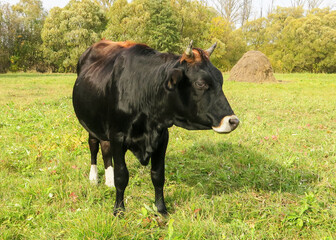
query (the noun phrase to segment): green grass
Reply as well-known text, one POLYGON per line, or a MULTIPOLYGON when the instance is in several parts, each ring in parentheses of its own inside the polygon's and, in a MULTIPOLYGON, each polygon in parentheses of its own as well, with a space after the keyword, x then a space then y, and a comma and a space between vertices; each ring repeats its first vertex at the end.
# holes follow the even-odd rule
POLYGON ((72 107, 71 96, 75 75, 67 74, 7 74, 0 77, 0 239, 336 239, 336 75, 292 74, 279 74, 275 76, 283 82, 263 84, 231 82, 224 81, 224 91, 241 122, 237 130, 228 135, 220 135, 210 131, 189 131, 175 127, 170 129, 170 140, 167 152, 165 196, 170 215, 166 218, 156 215, 153 207, 154 193, 148 167, 142 167, 131 153, 126 154, 130 175, 129 185, 126 190, 126 211, 124 217, 113 217, 115 190, 103 186, 103 163, 99 155, 99 172, 102 182, 97 186, 92 186, 88 180, 90 164, 86 133, 76 120, 72 107))

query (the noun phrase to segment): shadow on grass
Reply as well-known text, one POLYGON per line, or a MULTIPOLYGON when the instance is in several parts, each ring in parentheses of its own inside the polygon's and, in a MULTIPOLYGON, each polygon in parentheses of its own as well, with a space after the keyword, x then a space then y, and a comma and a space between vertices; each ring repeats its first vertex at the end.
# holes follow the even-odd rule
POLYGON ((178 184, 186 184, 193 187, 193 190, 200 194, 220 194, 224 192, 231 192, 246 189, 253 189, 257 191, 288 192, 298 194, 302 194, 312 188, 312 184, 318 177, 307 169, 303 169, 295 168, 294 164, 287 166, 275 161, 278 156, 274 156, 275 160, 271 160, 266 158, 259 153, 252 151, 241 145, 234 145, 222 142, 215 144, 197 144, 180 152, 171 153, 167 155, 167 167, 166 174, 168 181, 175 182, 178 184))

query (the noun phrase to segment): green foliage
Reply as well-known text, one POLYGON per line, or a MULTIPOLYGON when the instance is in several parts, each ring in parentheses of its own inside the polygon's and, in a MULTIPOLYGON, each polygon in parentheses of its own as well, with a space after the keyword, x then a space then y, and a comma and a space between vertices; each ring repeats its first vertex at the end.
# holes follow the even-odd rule
POLYGON ((268 41, 266 37, 266 27, 268 23, 266 18, 259 18, 253 21, 248 21, 242 28, 243 33, 246 41, 248 45, 252 48, 256 50, 263 50, 262 48, 268 41))
POLYGON ((15 36, 14 25, 14 21, 15 17, 9 5, 7 4, 3 5, 2 6, 0 2, 0 40, 1 38, 0 45, 0 73, 4 73, 8 71, 9 68, 11 63, 10 61, 10 57, 13 51, 12 51, 14 43, 15 36))
POLYGON ((114 41, 119 41, 132 40, 132 41, 145 43, 152 47, 162 51, 166 51, 175 52, 180 50, 180 33, 177 26, 177 14, 175 14, 172 7, 167 0, 158 1, 150 0, 136 0, 129 3, 125 0, 117 0, 113 5, 108 13, 109 21, 103 36, 114 41))
POLYGON ((41 31, 45 16, 46 15, 42 7, 42 2, 39 0, 22 0, 17 4, 12 6, 6 5, 0 5, 2 14, 0 14, 0 31, 1 36, 0 55, 1 63, 0 72, 5 72, 9 69, 12 71, 26 71, 32 69, 37 70, 42 61, 42 56, 39 51, 39 48, 42 43, 41 36, 41 31))
POLYGON ((322 10, 316 9, 310 12, 305 17, 303 9, 299 8, 279 8, 273 13, 266 18, 262 18, 248 23, 242 28, 244 33, 245 38, 250 48, 262 51, 269 57, 275 70, 283 72, 322 72, 331 73, 336 71, 335 63, 336 39, 336 30, 335 21, 336 11, 331 11, 327 9, 322 10))
POLYGON ((169 52, 175 52, 179 50, 180 42, 180 33, 177 27, 177 21, 172 8, 168 1, 169 0, 147 0, 147 6, 149 14, 149 20, 146 24, 145 29, 145 33, 148 38, 148 44, 154 48, 160 51, 169 52))
POLYGON ((145 8, 145 0, 135 0, 130 3, 126 0, 116 0, 110 9, 107 15, 108 17, 108 22, 105 30, 102 35, 104 37, 113 41, 122 41, 131 40, 137 42, 145 42, 144 35, 145 37, 145 26, 149 19, 149 15, 145 8))
POLYGON ((283 83, 260 84, 224 81, 224 91, 242 124, 230 135, 222 135, 209 131, 189 131, 176 127, 169 128, 170 138, 166 156, 166 173, 165 198, 170 215, 166 218, 157 214, 154 205, 154 192, 150 176, 150 166, 143 167, 129 151, 126 156, 130 179, 125 195, 126 212, 123 217, 113 217, 113 203, 115 199, 115 190, 104 187, 104 169, 101 154, 97 157, 100 183, 93 187, 88 180, 90 168, 90 155, 87 143, 87 133, 80 125, 74 114, 71 97, 75 74, 16 74, 0 75, 0 181, 0 239, 215 239, 336 239, 336 233, 336 141, 334 137, 336 128, 335 95, 335 74, 276 74, 276 79, 282 79, 283 83))
POLYGON ((276 57, 281 58, 281 67, 284 71, 295 72, 301 71, 314 72, 335 72, 336 68, 334 63, 336 59, 334 54, 336 50, 336 28, 330 27, 328 21, 331 14, 332 15, 336 15, 336 11, 335 13, 330 13, 323 16, 319 16, 311 14, 303 18, 297 19, 288 18, 286 21, 287 23, 282 32, 282 35, 277 44, 276 48, 278 49, 279 53, 276 57), (325 20, 325 16, 328 20, 325 20))
POLYGON ((227 23, 222 17, 217 16, 216 12, 199 1, 186 1, 188 0, 172 1, 136 0, 129 3, 125 0, 117 0, 110 9, 108 16, 109 21, 105 30, 103 36, 114 41, 120 41, 131 40, 144 43, 160 51, 166 51, 181 54, 185 49, 190 40, 194 40, 194 46, 206 49, 211 46, 214 42, 218 41, 218 47, 212 56, 212 60, 216 66, 223 70, 228 70, 234 65, 243 54, 246 48, 242 37, 240 31, 233 31, 233 27, 231 23, 227 23))
POLYGON ((232 23, 226 20, 212 7, 207 5, 206 1, 196 0, 136 0, 132 1, 122 0, 71 0, 67 6, 62 9, 57 7, 51 9, 46 19, 46 13, 42 8, 41 0, 21 0, 17 5, 0 4, 0 72, 37 70, 35 71, 71 72, 75 71, 78 58, 90 45, 103 37, 115 41, 124 41, 129 40, 146 44, 160 51, 181 54, 192 39, 195 47, 206 49, 216 41, 219 45, 211 57, 212 63, 223 71, 229 71, 248 49, 260 50, 270 58, 274 71, 281 72, 322 72, 331 73, 336 72, 335 60, 336 42, 336 12, 329 9, 314 9, 306 11, 301 7, 278 7, 266 17, 247 22, 239 29, 232 23))
POLYGON ((241 31, 240 29, 233 31, 233 27, 231 23, 227 22, 224 18, 220 17, 216 17, 211 20, 209 35, 209 39, 213 42, 217 42, 218 46, 214 52, 211 59, 215 66, 219 68, 224 71, 229 71, 233 66, 241 57, 245 53, 246 49, 246 45, 242 37, 241 31))
POLYGON ((104 13, 99 5, 89 0, 75 1, 77 0, 71 0, 63 9, 57 7, 52 9, 45 21, 42 32, 43 46, 43 51, 46 61, 54 72, 75 72, 76 67, 79 56, 92 44, 101 39, 101 32, 105 29, 106 21, 104 13))
POLYGON ((206 6, 203 2, 197 1, 180 0, 178 1, 172 1, 174 12, 176 12, 178 27, 179 31, 180 31, 182 47, 181 51, 184 51, 186 46, 189 44, 190 40, 194 40, 194 45, 201 48, 208 48, 212 43, 209 38, 209 32, 211 24, 212 18, 217 16, 216 12, 212 9, 206 6))
POLYGON ((279 55, 283 50, 277 46, 278 42, 281 39, 283 30, 288 22, 286 21, 289 19, 296 19, 300 18, 304 16, 304 11, 301 6, 296 8, 284 7, 277 7, 277 9, 273 12, 268 15, 267 18, 260 18, 253 21, 248 21, 242 28, 243 33, 246 41, 250 49, 262 51, 264 53, 269 57, 272 63, 273 68, 278 71, 284 71, 281 69, 282 59, 279 59, 279 55))
POLYGON ((39 0, 21 0, 18 4, 13 6, 13 10, 17 13, 19 24, 18 34, 16 42, 16 46, 14 48, 15 54, 17 58, 15 65, 17 65, 18 69, 25 71, 32 68, 39 69, 39 64, 44 61, 40 52, 40 45, 42 44, 41 33, 42 28, 46 14, 42 7, 42 2, 39 0))

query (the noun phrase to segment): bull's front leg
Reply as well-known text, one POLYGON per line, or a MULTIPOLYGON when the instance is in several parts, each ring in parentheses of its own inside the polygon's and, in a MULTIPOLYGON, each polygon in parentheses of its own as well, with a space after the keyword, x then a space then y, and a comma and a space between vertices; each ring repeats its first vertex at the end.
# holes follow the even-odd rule
POLYGON ((167 210, 165 205, 164 198, 163 190, 165 179, 165 155, 168 142, 169 134, 167 129, 164 129, 161 135, 158 147, 156 151, 152 154, 151 163, 152 164, 151 169, 151 177, 155 190, 155 204, 158 210, 161 214, 167 214, 167 210))
POLYGON ((123 143, 117 142, 111 142, 113 155, 114 165, 114 179, 116 190, 116 199, 114 209, 114 214, 116 215, 121 212, 125 210, 124 201, 124 192, 129 180, 129 174, 125 161, 125 157, 126 149, 123 143))

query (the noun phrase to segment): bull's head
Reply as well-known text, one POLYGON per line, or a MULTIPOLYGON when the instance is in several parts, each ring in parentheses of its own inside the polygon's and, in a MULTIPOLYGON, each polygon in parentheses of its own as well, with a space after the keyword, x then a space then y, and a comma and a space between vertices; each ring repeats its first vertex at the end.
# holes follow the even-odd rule
POLYGON ((192 130, 211 129, 219 133, 228 133, 234 130, 238 126, 239 122, 233 111, 222 90, 223 80, 221 72, 210 62, 209 58, 216 47, 216 43, 206 50, 196 48, 192 48, 192 40, 190 44, 182 55, 179 62, 169 71, 166 87, 170 93, 170 101, 173 107, 174 124, 181 127, 192 130))

